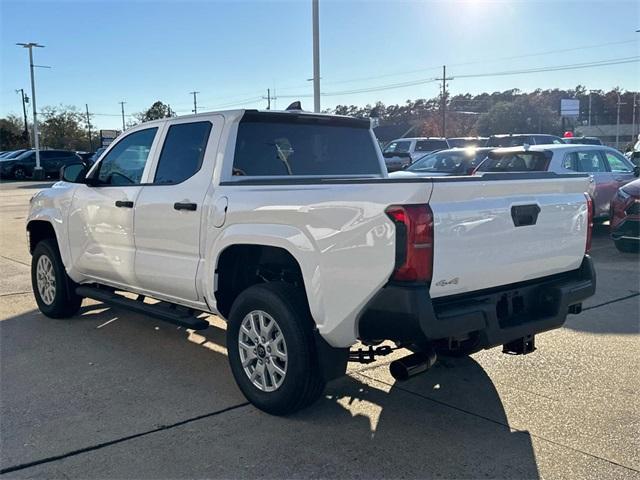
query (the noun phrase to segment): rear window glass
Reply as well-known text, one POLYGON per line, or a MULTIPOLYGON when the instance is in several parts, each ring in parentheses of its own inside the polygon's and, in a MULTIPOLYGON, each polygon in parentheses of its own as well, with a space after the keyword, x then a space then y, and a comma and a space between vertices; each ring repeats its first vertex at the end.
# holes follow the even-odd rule
POLYGON ((473 169, 481 160, 485 158, 485 154, 476 155, 474 151, 458 150, 460 151, 447 151, 432 153, 424 156, 407 168, 408 171, 425 172, 452 173, 467 174, 469 169, 473 169))
POLYGON ((527 143, 531 144, 531 139, 527 136, 509 136, 507 137, 491 137, 487 142, 487 146, 494 147, 508 147, 521 146, 527 143))
POLYGON ((415 152, 428 152, 432 151, 445 149, 450 148, 445 140, 421 140, 416 142, 415 152))
POLYGON ((299 117, 287 118, 282 114, 270 116, 255 116, 248 121, 244 120, 239 123, 233 168, 233 175, 247 176, 356 175, 381 174, 381 169, 375 145, 367 126, 348 121, 299 117))
POLYGON ((402 153, 409 152, 411 144, 411 141, 394 141, 387 146, 384 150, 385 153, 402 153))
POLYGON ((549 161, 543 152, 519 152, 515 153, 493 153, 482 163, 478 169, 481 172, 537 172, 546 171, 548 166, 549 161))

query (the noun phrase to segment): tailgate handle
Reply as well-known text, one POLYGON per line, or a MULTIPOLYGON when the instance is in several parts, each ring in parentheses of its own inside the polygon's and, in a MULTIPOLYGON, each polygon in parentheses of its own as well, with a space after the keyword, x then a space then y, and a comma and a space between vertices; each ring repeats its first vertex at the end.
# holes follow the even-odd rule
POLYGON ((538 215, 541 211, 540 207, 536 204, 531 204, 529 205, 520 205, 511 207, 511 214, 515 227, 535 225, 537 221, 538 215))

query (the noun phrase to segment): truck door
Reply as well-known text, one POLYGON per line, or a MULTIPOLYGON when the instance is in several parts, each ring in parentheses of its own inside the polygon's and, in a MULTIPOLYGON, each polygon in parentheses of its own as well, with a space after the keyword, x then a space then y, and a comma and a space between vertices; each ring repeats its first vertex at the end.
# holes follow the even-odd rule
POLYGON ((74 266, 80 272, 99 281, 122 284, 133 287, 137 286, 133 268, 135 252, 133 229, 134 221, 134 206, 141 189, 141 184, 148 170, 147 159, 152 157, 157 144, 157 127, 136 130, 120 138, 101 159, 97 165, 90 173, 91 185, 84 184, 78 185, 73 198, 68 221, 70 247, 74 266))
POLYGON ((174 120, 167 123, 163 136, 161 150, 152 168, 149 183, 143 186, 135 205, 135 226, 134 233, 136 246, 135 271, 139 286, 144 290, 183 300, 197 301, 199 297, 196 285, 196 277, 201 255, 201 231, 202 219, 206 217, 205 197, 212 182, 217 142, 222 124, 222 117, 213 115, 209 117, 174 120))

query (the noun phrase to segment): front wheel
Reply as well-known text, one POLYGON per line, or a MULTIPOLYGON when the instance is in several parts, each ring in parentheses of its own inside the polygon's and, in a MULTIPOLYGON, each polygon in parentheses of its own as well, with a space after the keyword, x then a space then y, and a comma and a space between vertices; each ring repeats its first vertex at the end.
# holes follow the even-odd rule
POLYGON ((240 294, 233 304, 228 320, 227 333, 227 347, 231 370, 239 387, 248 400, 258 408, 270 414, 285 415, 301 409, 313 403, 323 392, 325 383, 320 372, 313 334, 313 322, 307 306, 304 291, 280 281, 252 286, 240 294))
POLYGON ((32 257, 31 271, 32 287, 39 310, 45 315, 52 318, 65 318, 70 317, 77 313, 82 303, 82 298, 75 293, 75 284, 67 275, 59 253, 55 240, 47 239, 40 242, 36 245, 32 257))
POLYGON ((17 180, 22 180, 26 179, 27 175, 26 169, 22 166, 18 166, 14 168, 13 173, 13 177, 17 180))

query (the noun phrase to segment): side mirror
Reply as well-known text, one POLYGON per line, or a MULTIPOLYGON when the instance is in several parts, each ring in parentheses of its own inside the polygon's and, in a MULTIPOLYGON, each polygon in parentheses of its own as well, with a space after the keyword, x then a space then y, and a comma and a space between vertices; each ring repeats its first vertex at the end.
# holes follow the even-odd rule
POLYGON ((61 167, 60 172, 60 180, 71 183, 84 183, 86 174, 88 170, 87 166, 83 163, 73 163, 61 167))

